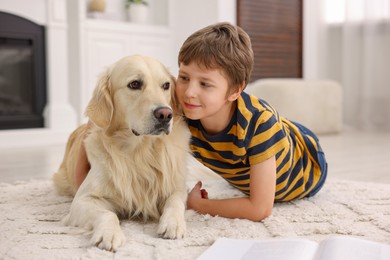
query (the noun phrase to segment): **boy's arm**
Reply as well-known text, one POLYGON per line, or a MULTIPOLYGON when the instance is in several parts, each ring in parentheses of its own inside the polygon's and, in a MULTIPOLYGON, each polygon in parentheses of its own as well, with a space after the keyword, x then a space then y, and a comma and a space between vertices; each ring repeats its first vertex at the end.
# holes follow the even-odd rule
POLYGON ((90 167, 87 156, 84 144, 82 143, 79 150, 79 154, 77 160, 75 172, 75 183, 77 187, 78 188, 79 188, 86 177, 90 169, 90 167))
POLYGON ((259 221, 267 217, 271 214, 274 202, 276 183, 276 162, 275 155, 269 159, 261 163, 257 164, 251 166, 250 183, 250 196, 243 198, 237 198, 216 200, 212 200, 202 197, 201 190, 201 183, 198 183, 190 193, 188 197, 187 206, 202 214, 209 214, 213 216, 220 216, 230 218, 237 218, 248 219, 254 221, 259 221))
MULTIPOLYGON (((79 149, 79 153, 77 159, 74 178, 75 178, 75 183, 77 187, 78 188, 79 188, 86 177, 90 169, 90 165, 87 156, 86 150, 83 141, 79 149)), ((86 131, 83 138, 84 139, 88 136, 88 131, 91 127, 92 122, 88 121, 86 131)))

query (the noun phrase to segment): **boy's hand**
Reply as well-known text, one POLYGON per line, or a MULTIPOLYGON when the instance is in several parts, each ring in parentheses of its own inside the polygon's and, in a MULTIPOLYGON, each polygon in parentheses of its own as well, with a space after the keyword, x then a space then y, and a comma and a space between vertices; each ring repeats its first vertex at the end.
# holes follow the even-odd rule
POLYGON ((187 208, 196 210, 196 207, 199 201, 203 199, 208 199, 208 194, 206 190, 205 189, 201 189, 202 185, 202 183, 203 182, 199 181, 190 192, 188 195, 187 204, 187 208))

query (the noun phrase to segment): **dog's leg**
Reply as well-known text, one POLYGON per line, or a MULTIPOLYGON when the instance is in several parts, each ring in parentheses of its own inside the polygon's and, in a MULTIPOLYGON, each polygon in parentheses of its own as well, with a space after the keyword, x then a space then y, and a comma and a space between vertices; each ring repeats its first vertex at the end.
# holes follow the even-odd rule
POLYGON ((125 237, 121 229, 119 220, 117 216, 114 212, 110 203, 102 199, 97 199, 87 195, 78 197, 73 201, 69 215, 66 218, 66 224, 81 227, 88 229, 92 229, 93 232, 91 242, 99 248, 110 251, 116 251, 119 247, 125 243, 125 237))
POLYGON ((124 244, 126 239, 120 226, 119 218, 113 212, 107 211, 99 216, 95 221, 94 226, 94 230, 93 235, 91 239, 91 242, 100 248, 106 250, 115 252, 118 248, 124 244))
POLYGON ((185 234, 186 230, 186 225, 184 213, 185 213, 185 204, 187 195, 185 191, 177 191, 170 196, 166 202, 164 207, 162 216, 160 218, 159 225, 157 233, 164 238, 174 239, 179 238, 183 238, 185 234))

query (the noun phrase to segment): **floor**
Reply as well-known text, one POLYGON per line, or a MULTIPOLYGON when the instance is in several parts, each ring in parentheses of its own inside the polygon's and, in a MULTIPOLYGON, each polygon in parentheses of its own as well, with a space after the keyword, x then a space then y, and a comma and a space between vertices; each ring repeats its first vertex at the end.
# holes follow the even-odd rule
MULTIPOLYGON (((390 132, 367 132, 345 131, 341 134, 335 135, 325 135, 319 136, 322 145, 328 160, 329 170, 328 174, 330 178, 335 178, 362 181, 385 183, 390 184, 390 132)), ((49 179, 58 168, 61 162, 65 148, 64 145, 55 145, 51 146, 5 149, 0 151, 0 182, 12 183, 19 180, 40 179, 49 179)))

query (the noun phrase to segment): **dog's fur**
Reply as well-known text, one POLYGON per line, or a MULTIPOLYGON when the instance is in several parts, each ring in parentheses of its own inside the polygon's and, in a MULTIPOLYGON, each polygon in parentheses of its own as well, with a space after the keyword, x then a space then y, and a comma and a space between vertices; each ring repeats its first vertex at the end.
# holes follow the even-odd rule
POLYGON ((166 238, 182 238, 187 230, 184 216, 187 193, 185 183, 185 175, 187 171, 187 157, 189 153, 189 130, 182 118, 176 114, 174 100, 174 79, 164 66, 153 58, 136 55, 123 58, 114 64, 102 74, 86 111, 91 125, 82 125, 71 134, 66 149, 64 159, 58 171, 53 178, 56 189, 61 194, 75 196, 68 215, 63 219, 66 224, 92 230, 92 243, 103 249, 114 251, 125 242, 125 237, 120 227, 118 216, 124 218, 137 217, 160 220, 157 233, 166 238), (86 178, 78 190, 75 184, 75 169, 80 147, 83 141, 91 168, 86 178))

